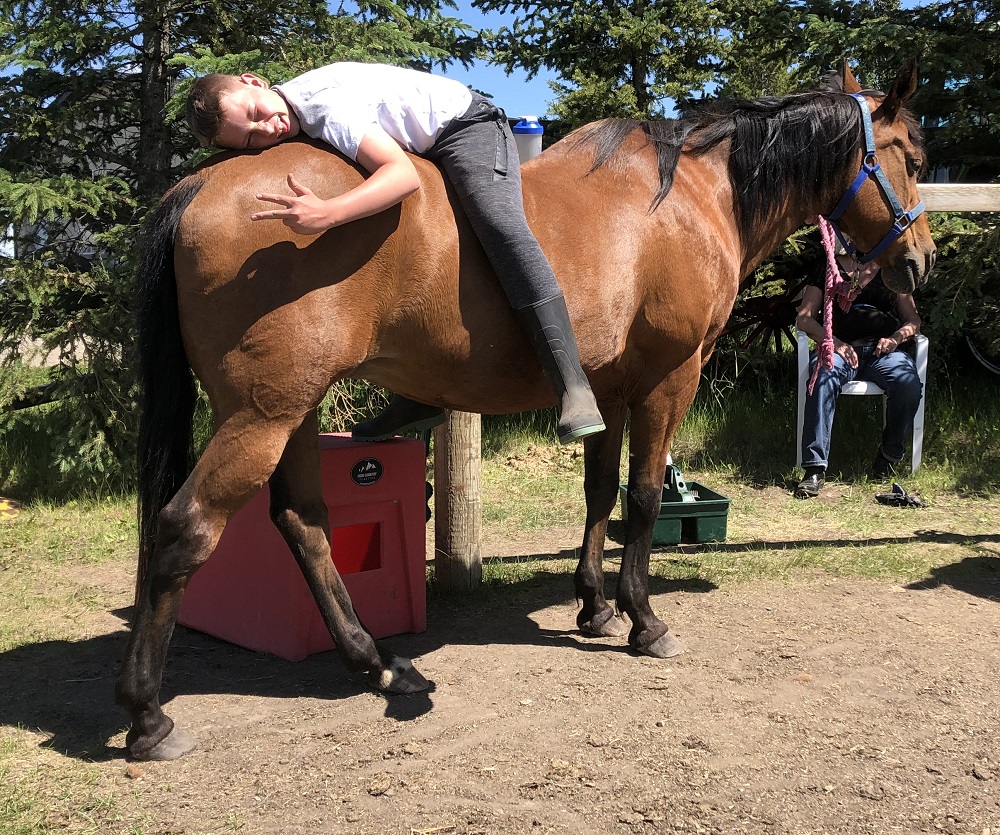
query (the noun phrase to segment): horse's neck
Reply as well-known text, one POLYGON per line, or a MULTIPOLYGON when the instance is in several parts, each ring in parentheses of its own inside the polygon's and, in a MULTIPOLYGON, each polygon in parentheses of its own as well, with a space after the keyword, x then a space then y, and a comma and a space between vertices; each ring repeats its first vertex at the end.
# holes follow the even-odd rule
POLYGON ((746 280, 751 275, 798 229, 806 222, 806 217, 799 212, 774 219, 771 224, 752 240, 746 243, 741 265, 741 282, 746 280))

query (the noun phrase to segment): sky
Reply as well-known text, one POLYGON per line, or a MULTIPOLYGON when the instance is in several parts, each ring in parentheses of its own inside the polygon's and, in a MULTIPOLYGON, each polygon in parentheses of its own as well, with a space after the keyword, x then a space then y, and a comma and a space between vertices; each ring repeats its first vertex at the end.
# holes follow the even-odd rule
MULTIPOLYGON (((458 80, 490 95, 496 104, 504 109, 509 117, 544 116, 548 109, 547 103, 555 97, 546 81, 556 78, 555 74, 544 70, 528 82, 523 71, 516 70, 509 77, 502 67, 477 62, 468 71, 457 65, 445 70, 436 69, 435 73, 458 80)), ((457 0, 458 11, 449 11, 452 15, 477 28, 498 28, 511 20, 513 15, 503 15, 498 12, 484 13, 471 7, 471 0, 457 0)))

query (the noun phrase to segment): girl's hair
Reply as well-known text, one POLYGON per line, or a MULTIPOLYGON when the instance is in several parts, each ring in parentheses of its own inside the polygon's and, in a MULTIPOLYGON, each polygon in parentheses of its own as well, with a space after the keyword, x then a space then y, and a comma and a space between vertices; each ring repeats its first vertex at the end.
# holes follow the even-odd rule
POLYGON ((222 104, 224 97, 239 87, 239 80, 237 76, 218 73, 212 73, 196 80, 190 89, 186 103, 185 116, 188 125, 201 145, 205 147, 215 147, 217 138, 221 129, 223 117, 222 104))

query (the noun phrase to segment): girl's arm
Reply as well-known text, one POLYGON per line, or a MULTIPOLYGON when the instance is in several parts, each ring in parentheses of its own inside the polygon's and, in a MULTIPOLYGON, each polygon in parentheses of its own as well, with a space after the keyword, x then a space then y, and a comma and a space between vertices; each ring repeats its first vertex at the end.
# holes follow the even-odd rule
POLYGON ((823 298, 822 292, 819 288, 812 285, 806 285, 800 306, 797 312, 796 327, 817 342, 821 341, 823 337, 823 329, 818 321, 818 317, 823 298))
POLYGON ((295 232, 302 234, 316 234, 333 227, 376 214, 397 204, 420 187, 420 181, 413 163, 400 146, 381 127, 372 126, 365 134, 359 145, 357 161, 371 174, 364 182, 345 193, 325 200, 319 198, 310 190, 297 182, 292 174, 288 174, 288 184, 294 196, 267 193, 258 195, 258 199, 284 207, 253 213, 251 220, 279 219, 295 232))

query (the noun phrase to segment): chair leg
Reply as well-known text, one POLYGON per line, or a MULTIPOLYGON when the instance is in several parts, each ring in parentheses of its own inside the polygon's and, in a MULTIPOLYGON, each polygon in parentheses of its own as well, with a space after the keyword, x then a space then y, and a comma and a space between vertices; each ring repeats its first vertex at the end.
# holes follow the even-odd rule
POLYGON ((925 417, 925 408, 927 392, 927 373, 929 346, 929 341, 923 334, 918 334, 915 338, 915 360, 918 376, 922 385, 921 398, 914 419, 913 428, 911 472, 915 474, 919 469, 922 461, 922 451, 925 417))
POLYGON ((924 407, 926 390, 924 389, 914 418, 913 427, 911 473, 914 474, 919 470, 922 460, 922 450, 924 430, 924 407))
POLYGON ((797 391, 796 451, 795 456, 796 468, 800 468, 802 463, 802 441, 806 395, 808 383, 809 357, 808 337, 803 331, 797 331, 798 384, 797 391))

